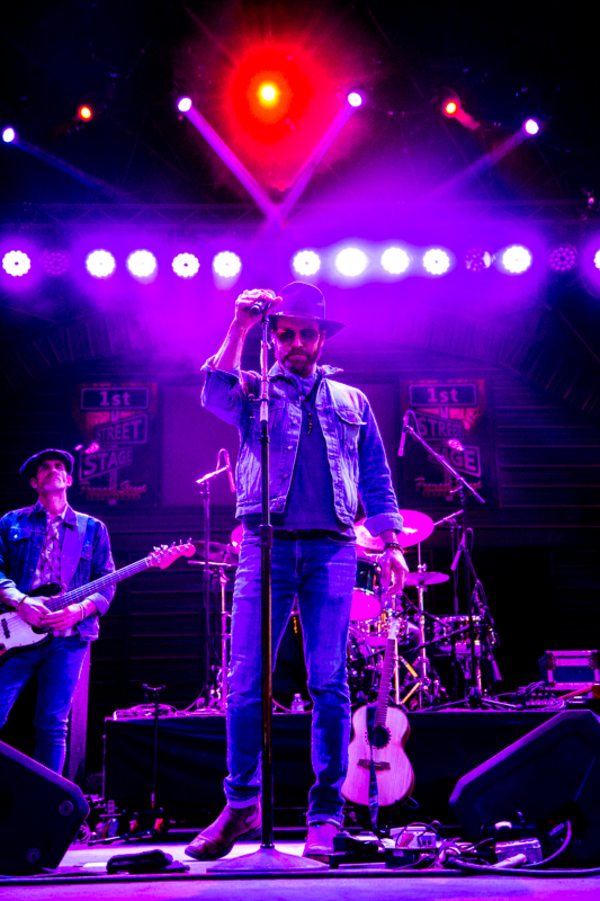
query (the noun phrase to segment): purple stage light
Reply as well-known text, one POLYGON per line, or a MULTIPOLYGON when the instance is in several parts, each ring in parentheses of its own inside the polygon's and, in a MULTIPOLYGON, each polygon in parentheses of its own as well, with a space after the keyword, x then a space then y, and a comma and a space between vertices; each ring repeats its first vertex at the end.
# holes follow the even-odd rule
POLYGON ((339 272, 343 275, 350 278, 356 277, 363 273, 367 266, 368 260, 367 256, 361 249, 353 247, 349 247, 340 251, 335 258, 335 265, 339 272))
POLYGON ((222 278, 233 278, 240 273, 242 266, 241 260, 237 254, 228 251, 224 251, 217 254, 213 260, 213 268, 215 273, 222 278))
POLYGON ((502 253, 501 260, 502 265, 507 272, 511 274, 521 274, 531 267, 532 261, 532 256, 529 250, 521 245, 512 245, 502 253))
POLYGON ((11 143, 15 141, 16 137, 16 133, 14 128, 10 127, 6 127, 2 132, 2 140, 6 143, 11 143))
POLYGON ((191 98, 187 97, 183 97, 179 99, 177 104, 179 111, 184 112, 188 112, 191 108, 193 104, 191 98))
POLYGON ((127 268, 130 273, 136 280, 145 282, 153 279, 157 272, 157 261, 155 256, 149 251, 141 249, 133 252, 128 256, 126 263, 127 268))
POLYGON ((381 265, 385 271, 393 275, 398 275, 406 272, 411 262, 408 253, 403 248, 395 247, 389 247, 383 253, 381 257, 381 265))
POLYGON ((362 105, 363 100, 361 95, 357 92, 354 91, 349 93, 347 98, 348 102, 351 106, 356 108, 362 105))
POLYGON ((99 249, 88 254, 85 263, 86 268, 90 275, 96 278, 107 278, 111 276, 115 270, 116 266, 116 262, 114 256, 109 252, 105 250, 99 249))
POLYGON ((490 267, 492 260, 492 256, 485 248, 477 247, 473 247, 468 249, 465 255, 465 266, 468 271, 475 273, 484 271, 490 267))
POLYGON ((548 265, 550 269, 556 272, 561 273, 567 272, 574 268, 577 262, 577 250, 570 245, 562 245, 553 249, 548 256, 548 265))
POLYGON ((432 275, 443 275, 449 270, 451 261, 448 253, 439 248, 432 248, 423 254, 423 267, 432 275))
POLYGON ((180 253, 175 256, 172 262, 172 268, 176 275, 183 278, 190 278, 196 275, 200 267, 200 263, 198 259, 194 254, 188 253, 180 253))
POLYGON ((600 270, 600 250, 599 250, 597 251, 596 251, 593 258, 593 262, 596 269, 600 270))
POLYGON ((2 267, 8 275, 15 277, 21 277, 27 274, 31 268, 31 259, 27 254, 19 250, 13 250, 5 253, 2 259, 2 267))
POLYGON ((540 130, 540 125, 535 119, 529 118, 524 122, 523 127, 526 133, 531 136, 534 136, 538 134, 540 130))
POLYGON ((58 277, 65 275, 68 271, 70 267, 70 259, 69 255, 66 251, 57 249, 46 249, 43 253, 41 259, 42 266, 47 275, 58 277))
POLYGON ((311 276, 317 273, 321 265, 321 260, 318 254, 310 250, 305 250, 297 253, 294 257, 292 263, 292 267, 298 275, 305 276, 311 276))

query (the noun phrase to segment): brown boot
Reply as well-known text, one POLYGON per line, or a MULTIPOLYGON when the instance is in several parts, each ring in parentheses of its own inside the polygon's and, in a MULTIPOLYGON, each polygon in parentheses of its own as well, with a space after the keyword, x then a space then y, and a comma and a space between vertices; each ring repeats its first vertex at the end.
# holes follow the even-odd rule
POLYGON ((252 839, 260 837, 261 817, 261 808, 259 799, 250 807, 236 809, 226 806, 217 819, 199 834, 185 850, 185 854, 198 860, 214 860, 226 855, 235 842, 241 838, 252 839))
POLYGON ((303 856, 309 857, 325 863, 329 863, 329 856, 334 853, 333 840, 335 835, 340 831, 339 826, 331 823, 316 823, 318 824, 309 825, 306 843, 303 852, 303 856))

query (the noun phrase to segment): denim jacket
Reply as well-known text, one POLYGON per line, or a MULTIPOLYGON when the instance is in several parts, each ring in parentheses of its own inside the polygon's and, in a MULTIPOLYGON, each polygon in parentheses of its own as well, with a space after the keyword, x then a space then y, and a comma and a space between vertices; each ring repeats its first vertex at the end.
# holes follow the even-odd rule
MULTIPOLYGON (((39 501, 35 505, 11 511, 0 519, 0 608, 8 609, 13 606, 1 604, 3 600, 12 601, 18 592, 27 594, 33 581, 46 533, 46 510, 39 501)), ((115 570, 107 529, 101 521, 92 517, 88 517, 79 563, 68 587, 72 589, 82 586, 115 570)), ((89 616, 75 626, 83 640, 95 640, 99 634, 98 616, 89 616)), ((113 587, 88 595, 94 601, 100 616, 107 611, 115 592, 113 587)), ((66 528, 75 528, 76 519, 74 511, 68 506, 65 515, 66 528)))
MULTIPOLYGON (((336 517, 349 527, 354 523, 360 498, 367 514, 366 526, 373 536, 387 529, 401 530, 402 522, 380 433, 366 396, 359 390, 334 380, 330 377, 341 370, 324 365, 315 398, 315 406, 325 441, 332 480, 336 517)), ((237 495, 236 517, 261 512, 260 437, 260 376, 257 372, 236 370, 226 371, 214 369, 211 358, 205 365, 206 379, 202 394, 203 405, 225 421, 237 426, 240 434, 240 448, 236 471, 237 495)), ((285 508, 299 444, 302 415, 298 392, 276 363, 269 372, 270 482, 270 507, 272 513, 282 513, 285 508)))

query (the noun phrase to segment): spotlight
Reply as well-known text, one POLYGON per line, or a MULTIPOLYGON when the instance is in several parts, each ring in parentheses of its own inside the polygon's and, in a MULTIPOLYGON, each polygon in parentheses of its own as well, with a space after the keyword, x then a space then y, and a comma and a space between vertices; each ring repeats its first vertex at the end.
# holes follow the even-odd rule
POLYGON ((272 105, 274 101, 278 98, 279 92, 273 84, 267 83, 259 87, 258 94, 259 102, 263 104, 272 105))
POLYGON ((349 277, 356 277, 365 271, 368 261, 367 256, 360 248, 349 247, 340 251, 335 258, 335 266, 342 275, 349 277))
POLYGON ((362 96, 357 92, 350 92, 347 97, 347 101, 351 106, 356 108, 362 105, 363 101, 362 96))
POLYGON ((555 248, 549 253, 548 260, 548 265, 550 269, 556 272, 561 273, 567 272, 574 268, 577 262, 577 252, 575 248, 570 245, 562 245, 555 248))
POLYGON ((89 105, 82 105, 78 108, 77 115, 82 121, 90 121, 93 117, 93 111, 89 105))
POLYGON ((514 245, 509 247, 502 253, 501 262, 506 271, 511 274, 521 274, 531 267, 532 260, 532 256, 528 249, 521 245, 514 245))
POLYGON ((188 112, 191 108, 193 104, 191 98, 187 97, 183 97, 178 100, 177 106, 180 112, 188 112))
POLYGON ((404 249, 397 247, 389 247, 383 253, 381 257, 381 264, 384 270, 393 275, 402 274, 407 270, 410 264, 410 258, 408 254, 404 249))
POLYGON ((6 127, 2 132, 2 138, 3 142, 7 143, 11 143, 15 141, 17 136, 14 128, 10 127, 6 127))
POLYGON ((594 265, 596 268, 600 270, 600 250, 597 250, 595 254, 593 259, 594 265))
POLYGON ((468 249, 465 255, 465 266, 468 271, 475 273, 484 271, 489 268, 492 262, 492 256, 486 249, 479 247, 473 247, 468 249))
POLYGON ((42 266, 47 275, 55 277, 59 277, 65 275, 68 271, 70 267, 70 259, 68 253, 63 250, 57 249, 45 249, 41 258, 42 266))
POLYGON ((176 275, 183 278, 190 278, 196 275, 200 267, 200 263, 197 257, 190 253, 180 253, 175 256, 172 262, 172 268, 176 275))
POLYGON ((523 127, 524 131, 529 135, 534 136, 538 134, 540 130, 540 126, 538 122, 533 118, 529 118, 524 122, 523 127))
POLYGON ((111 276, 115 270, 116 266, 116 260, 110 252, 101 249, 93 251, 88 254, 85 263, 86 268, 90 275, 96 278, 107 278, 111 276))
POLYGON ((150 251, 144 250, 136 250, 129 255, 126 262, 127 269, 134 278, 139 281, 149 281, 156 275, 157 269, 157 262, 156 258, 150 251))
POLYGON ((240 273, 242 266, 241 260, 237 254, 228 251, 224 251, 217 254, 213 260, 213 268, 215 273, 223 278, 232 278, 236 276, 240 273))
POLYGON ((444 107, 444 111, 448 116, 452 116, 456 114, 458 110, 458 106, 457 101, 451 100, 446 103, 444 107))
POLYGON ((426 271, 433 275, 441 275, 446 273, 450 267, 450 256, 443 250, 439 248, 433 248, 425 252, 423 259, 423 265, 426 271))
POLYGON ((292 263, 293 268, 299 275, 306 276, 312 276, 320 269, 321 263, 320 257, 313 251, 309 250, 305 250, 297 253, 294 257, 292 263))
POLYGON ((26 275, 31 268, 31 258, 25 253, 18 250, 13 250, 6 252, 2 259, 2 267, 8 275, 15 277, 20 277, 26 275))

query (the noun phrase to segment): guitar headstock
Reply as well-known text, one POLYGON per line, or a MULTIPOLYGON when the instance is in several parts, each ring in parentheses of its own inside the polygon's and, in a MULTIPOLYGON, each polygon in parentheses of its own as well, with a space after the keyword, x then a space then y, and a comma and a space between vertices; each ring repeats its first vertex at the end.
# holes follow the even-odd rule
POLYGON ((157 566, 164 570, 176 560, 183 556, 190 557, 195 554, 196 549, 191 539, 186 542, 177 544, 174 541, 170 546, 164 545, 154 548, 152 553, 148 557, 151 566, 157 566))
POLYGON ((400 628, 401 622, 401 618, 400 613, 396 612, 391 615, 388 624, 388 641, 394 641, 396 638, 400 628))

